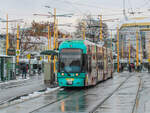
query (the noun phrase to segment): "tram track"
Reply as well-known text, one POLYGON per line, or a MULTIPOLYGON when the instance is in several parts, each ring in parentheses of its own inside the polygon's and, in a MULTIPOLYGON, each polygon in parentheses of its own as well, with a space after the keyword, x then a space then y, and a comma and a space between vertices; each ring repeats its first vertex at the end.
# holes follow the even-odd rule
POLYGON ((141 78, 139 76, 139 82, 138 89, 136 93, 136 97, 134 105, 132 111, 132 113, 136 113, 138 108, 139 100, 139 94, 142 82, 141 78))
POLYGON ((80 93, 78 92, 72 91, 72 93, 64 97, 57 99, 53 100, 53 101, 46 104, 28 113, 33 113, 39 110, 51 105, 58 102, 68 98, 72 96, 78 94, 76 93, 80 93))
MULTIPOLYGON (((44 109, 44 108, 52 105, 56 103, 64 100, 68 98, 72 98, 70 97, 76 95, 80 92, 77 92, 73 93, 73 95, 71 94, 63 98, 57 99, 52 102, 49 103, 34 110, 28 113, 33 113, 38 112, 38 110, 44 109)), ((132 75, 129 75, 116 89, 108 96, 99 104, 96 106, 91 110, 90 111, 89 113, 95 113, 93 112, 97 110, 96 109, 108 99, 122 86, 132 75)), ((89 91, 87 90, 86 90, 85 93, 89 91)), ((94 94, 93 94, 94 96, 96 95, 94 94)), ((87 94, 86 93, 86 95, 87 95, 87 94)), ((85 96, 85 95, 84 94, 84 96, 85 96)))
MULTIPOLYGON (((33 89, 35 90, 32 90, 18 94, 14 96, 6 98, 7 99, 0 100, 0 109, 2 105, 12 102, 12 101, 20 98, 21 97, 26 96, 35 92, 39 92, 43 90, 46 90, 46 87, 42 84, 38 84, 42 87, 35 89, 37 90, 33 89)), ((5 89, 9 90, 9 88, 13 87, 12 88, 19 87, 23 87, 23 89, 25 84, 26 86, 25 87, 31 86, 33 84, 29 83, 30 84, 21 83, 23 84, 15 85, 11 86, 11 87, 5 89)), ((12 90, 13 89, 11 89, 11 90, 12 90)))
MULTIPOLYGON (((89 95, 96 96, 96 94, 85 94, 85 95, 82 95, 80 96, 80 91, 77 92, 74 92, 74 91, 72 93, 62 98, 57 99, 47 104, 46 104, 28 113, 35 113, 38 112, 38 110, 44 109, 43 108, 48 107, 58 102, 64 101, 63 100, 74 97, 76 95, 80 96, 80 97, 89 95), (79 94, 79 95, 78 94, 79 94)), ((99 84, 100 85, 101 83, 97 84, 96 86, 90 86, 90 87, 82 88, 82 90, 84 90, 84 93, 88 93, 90 88, 91 89, 91 88, 97 88, 99 84)), ((104 81, 105 82, 105 81, 104 81)), ((81 90, 81 89, 80 89, 81 90)), ((76 91, 76 90, 75 91, 76 91)))
POLYGON ((146 73, 140 76, 139 77, 140 81, 141 79, 141 84, 139 84, 139 90, 138 90, 136 95, 136 99, 134 103, 134 107, 133 108, 132 113, 149 113, 149 98, 150 94, 149 96, 150 88, 150 81, 149 83, 150 78, 149 74, 146 73))
POLYGON ((116 89, 106 97, 99 103, 88 112, 91 113, 97 113, 96 110, 102 106, 111 96, 121 88, 121 85, 122 87, 124 83, 125 84, 127 80, 129 80, 130 77, 132 77, 132 75, 129 75, 116 89))
MULTIPOLYGON (((7 110, 11 111, 11 109, 17 109, 17 111, 13 110, 17 113, 18 113, 26 108, 30 108, 26 111, 23 111, 23 113, 40 113, 46 111, 51 112, 55 112, 57 111, 62 112, 60 108, 62 107, 62 102, 64 102, 65 103, 66 111, 68 111, 67 108, 73 106, 69 104, 67 103, 71 103, 75 102, 77 103, 74 103, 74 106, 83 106, 83 109, 82 107, 77 111, 85 111, 88 113, 90 112, 91 113, 95 112, 95 109, 101 104, 97 104, 96 102, 99 98, 102 104, 103 101, 103 103, 114 94, 113 92, 118 90, 132 75, 129 75, 124 78, 115 79, 119 77, 114 78, 114 80, 115 84, 112 80, 105 81, 102 83, 98 84, 94 87, 83 89, 84 88, 80 89, 77 88, 69 90, 70 89, 59 90, 50 94, 43 95, 37 98, 18 104, 8 107, 10 108, 3 109, 3 111, 7 110), (37 103, 37 102, 39 103, 35 106, 31 104, 36 103, 37 103), (102 93, 100 93, 100 91, 105 92, 104 94, 102 93), (96 103, 97 107, 93 104, 96 103), (113 87, 112 84, 114 84, 115 85, 113 87), (80 103, 81 99, 83 101, 80 103), (25 107, 21 107, 24 106, 25 104, 25 107), (112 88, 112 90, 109 89, 112 88), (108 96, 107 97, 107 98, 104 97, 108 96), (19 110, 18 108, 19 106, 19 110), (92 106, 93 105, 95 106, 92 106), (87 107, 84 107, 85 106, 87 107)), ((71 109, 74 111, 76 111, 76 109, 71 109)))

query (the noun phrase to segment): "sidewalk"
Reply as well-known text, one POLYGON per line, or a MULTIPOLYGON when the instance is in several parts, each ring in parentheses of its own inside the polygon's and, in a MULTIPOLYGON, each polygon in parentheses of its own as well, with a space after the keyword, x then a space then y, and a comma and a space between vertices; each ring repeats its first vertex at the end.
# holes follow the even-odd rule
POLYGON ((43 75, 36 75, 34 76, 27 76, 27 79, 22 79, 21 77, 17 77, 17 79, 16 80, 12 80, 7 82, 0 83, 0 104, 4 104, 3 103, 11 100, 19 96, 29 94, 33 92, 45 89, 46 88, 45 84, 44 86, 43 75))
POLYGON ((16 85, 24 82, 30 79, 29 74, 26 79, 24 79, 20 76, 17 76, 15 80, 9 80, 4 82, 0 81, 0 88, 2 88, 6 86, 6 85, 9 86, 16 84, 16 85))

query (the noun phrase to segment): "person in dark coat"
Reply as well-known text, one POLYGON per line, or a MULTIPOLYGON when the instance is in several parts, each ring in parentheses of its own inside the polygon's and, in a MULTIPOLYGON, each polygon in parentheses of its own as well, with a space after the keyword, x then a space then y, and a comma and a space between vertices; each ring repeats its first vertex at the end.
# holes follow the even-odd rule
POLYGON ((134 63, 131 63, 131 70, 134 71, 135 71, 135 67, 134 63))
POLYGON ((39 64, 38 69, 38 74, 42 73, 41 72, 41 66, 39 64))
POLYGON ((148 65, 148 71, 150 74, 150 62, 148 65))
POLYGON ((129 72, 132 72, 131 64, 129 64, 129 68, 128 66, 129 69, 129 72))
POLYGON ((22 67, 22 78, 25 78, 26 80, 26 75, 27 71, 25 63, 22 67))

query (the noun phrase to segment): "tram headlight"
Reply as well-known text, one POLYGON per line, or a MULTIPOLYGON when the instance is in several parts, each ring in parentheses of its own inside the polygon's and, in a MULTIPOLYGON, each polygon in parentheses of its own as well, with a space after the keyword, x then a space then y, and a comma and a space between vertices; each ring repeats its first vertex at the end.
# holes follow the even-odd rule
POLYGON ((60 74, 63 76, 64 76, 64 73, 60 74))
POLYGON ((80 74, 76 73, 76 77, 77 76, 80 74))

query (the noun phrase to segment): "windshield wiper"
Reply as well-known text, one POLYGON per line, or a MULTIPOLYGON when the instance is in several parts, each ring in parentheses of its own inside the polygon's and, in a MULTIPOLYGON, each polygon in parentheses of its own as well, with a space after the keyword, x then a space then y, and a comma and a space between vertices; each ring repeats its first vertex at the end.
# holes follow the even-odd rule
POLYGON ((72 76, 68 73, 70 72, 68 72, 64 69, 62 70, 66 73, 67 73, 68 76, 72 76))

